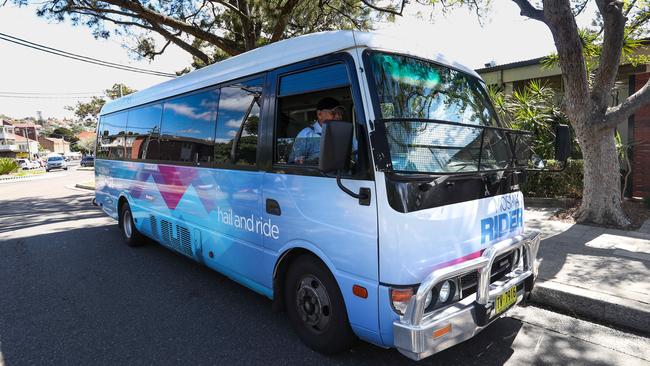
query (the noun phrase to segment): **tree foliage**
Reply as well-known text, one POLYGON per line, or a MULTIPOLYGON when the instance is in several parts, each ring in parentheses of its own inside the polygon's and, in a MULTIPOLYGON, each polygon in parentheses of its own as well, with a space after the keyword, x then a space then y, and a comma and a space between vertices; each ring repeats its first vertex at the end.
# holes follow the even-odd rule
MULTIPOLYGON (((197 68, 247 51, 263 45, 299 35, 328 30, 353 29, 370 29, 375 21, 401 14, 404 4, 383 7, 375 6, 372 0, 194 0, 137 1, 121 0, 47 0, 39 3, 37 14, 53 21, 70 20, 73 24, 90 27, 97 38, 108 38, 116 35, 120 38, 133 40, 128 46, 138 56, 151 59, 163 53, 172 43, 192 55, 194 60, 193 67, 197 68)), ((26 5, 29 0, 13 0, 13 4, 26 5)))
POLYGON ((116 99, 122 96, 133 93, 137 90, 132 89, 125 85, 120 83, 116 83, 111 88, 104 90, 105 97, 92 97, 89 102, 77 102, 77 104, 73 106, 66 106, 65 109, 73 112, 77 118, 83 121, 91 120, 92 122, 96 121, 99 114, 107 99, 112 100, 116 99))
POLYGON ((77 149, 83 153, 87 154, 89 153, 93 153, 95 145, 95 137, 85 137, 78 140, 76 144, 77 149))
MULTIPOLYGON (((494 87, 489 87, 489 93, 500 119, 513 128, 530 131, 534 133, 535 138, 531 147, 534 153, 545 159, 552 159, 554 155, 555 127, 559 124, 568 124, 568 117, 561 111, 558 92, 539 80, 531 80, 520 90, 515 90, 510 94, 506 94, 501 90, 494 87)), ((572 151, 577 151, 577 144, 572 151)))

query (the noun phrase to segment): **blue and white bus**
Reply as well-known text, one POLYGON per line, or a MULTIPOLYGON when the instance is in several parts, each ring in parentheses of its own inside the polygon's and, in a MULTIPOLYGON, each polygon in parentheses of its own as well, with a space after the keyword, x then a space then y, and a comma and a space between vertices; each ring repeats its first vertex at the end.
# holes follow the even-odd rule
MULTIPOLYGON (((485 84, 473 70, 405 40, 368 33, 340 31, 312 34, 271 44, 105 104, 101 112, 96 145, 96 203, 117 221, 128 246, 152 240, 207 266, 271 299, 273 310, 286 310, 290 321, 302 341, 315 350, 330 354, 348 348, 358 338, 383 347, 393 347, 412 359, 421 359, 470 338, 528 296, 534 285, 539 234, 524 232, 522 184, 527 176, 530 134, 501 126, 488 97, 485 84)), ((558 158, 566 160, 566 130, 559 129, 558 158)))

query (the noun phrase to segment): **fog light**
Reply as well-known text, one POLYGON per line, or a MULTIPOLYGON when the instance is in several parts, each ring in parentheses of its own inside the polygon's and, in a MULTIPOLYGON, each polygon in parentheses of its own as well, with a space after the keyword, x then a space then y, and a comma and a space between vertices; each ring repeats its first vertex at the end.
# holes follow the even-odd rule
POLYGON ((450 281, 445 281, 441 287, 438 296, 438 301, 441 303, 445 303, 450 297, 451 293, 452 285, 450 281))

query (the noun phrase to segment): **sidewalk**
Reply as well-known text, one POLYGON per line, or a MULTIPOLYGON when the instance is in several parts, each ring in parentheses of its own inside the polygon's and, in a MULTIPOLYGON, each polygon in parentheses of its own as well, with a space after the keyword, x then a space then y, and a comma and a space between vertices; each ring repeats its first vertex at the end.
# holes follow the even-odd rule
POLYGON ((543 239, 540 245, 538 257, 541 261, 537 283, 532 295, 532 301, 567 313, 600 321, 604 323, 636 330, 647 334, 650 333, 650 234, 644 230, 650 223, 638 231, 626 231, 553 221, 548 219, 555 211, 554 209, 530 208, 525 212, 526 228, 541 230, 543 239))

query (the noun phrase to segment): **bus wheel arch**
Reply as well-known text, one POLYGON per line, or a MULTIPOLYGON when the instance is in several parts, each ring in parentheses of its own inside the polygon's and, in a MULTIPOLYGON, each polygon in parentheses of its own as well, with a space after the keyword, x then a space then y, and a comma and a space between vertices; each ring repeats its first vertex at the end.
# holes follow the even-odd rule
POLYGON ((313 252, 307 249, 300 247, 295 247, 285 251, 280 257, 275 266, 273 274, 273 295, 272 310, 275 312, 279 312, 285 310, 284 295, 284 285, 287 273, 293 261, 302 255, 312 255, 320 260, 320 258, 313 252))
POLYGON ((145 238, 138 230, 135 224, 132 212, 128 201, 125 196, 120 196, 118 203, 118 226, 127 245, 132 247, 141 245, 145 243, 145 238))
POLYGON ((301 247, 288 250, 281 256, 275 268, 273 281, 274 293, 273 310, 286 309, 291 325, 298 334, 300 339, 312 349, 327 354, 338 353, 350 348, 356 340, 348 319, 347 308, 338 282, 334 275, 331 267, 313 251, 301 247), (300 285, 293 291, 291 283, 300 285))

